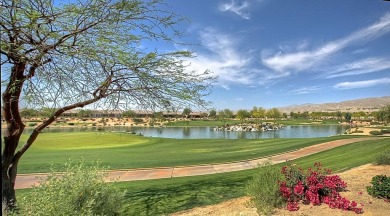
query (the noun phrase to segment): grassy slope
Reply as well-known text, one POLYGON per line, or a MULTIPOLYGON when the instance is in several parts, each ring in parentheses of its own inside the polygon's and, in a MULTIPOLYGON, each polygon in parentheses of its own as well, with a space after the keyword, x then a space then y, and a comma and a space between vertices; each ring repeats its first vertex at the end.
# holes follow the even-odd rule
POLYGON ((31 148, 22 158, 19 164, 19 173, 49 172, 50 168, 49 164, 53 163, 54 168, 61 167, 68 159, 79 160, 83 158, 87 161, 100 161, 102 165, 114 169, 152 167, 175 166, 227 162, 260 157, 292 150, 315 144, 338 139, 351 138, 346 136, 319 138, 297 139, 262 139, 252 140, 240 139, 236 140, 220 139, 177 139, 147 138, 129 134, 107 133, 83 132, 73 132, 71 133, 45 133, 41 134, 31 148))

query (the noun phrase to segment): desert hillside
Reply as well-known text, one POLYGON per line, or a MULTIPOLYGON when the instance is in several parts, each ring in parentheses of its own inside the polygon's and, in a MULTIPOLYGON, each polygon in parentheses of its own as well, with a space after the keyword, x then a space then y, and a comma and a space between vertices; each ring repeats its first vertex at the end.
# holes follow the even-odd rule
POLYGON ((390 96, 383 96, 385 97, 369 98, 351 100, 334 103, 315 104, 311 104, 293 105, 285 107, 279 107, 278 109, 285 113, 296 112, 306 112, 304 111, 313 112, 333 112, 337 111, 346 112, 355 112, 359 111, 370 112, 377 111, 385 105, 390 104, 390 96))

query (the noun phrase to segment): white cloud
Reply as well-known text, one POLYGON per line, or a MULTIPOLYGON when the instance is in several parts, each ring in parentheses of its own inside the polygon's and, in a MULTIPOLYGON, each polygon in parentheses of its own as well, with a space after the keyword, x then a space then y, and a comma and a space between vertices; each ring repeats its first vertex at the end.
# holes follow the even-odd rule
POLYGON ((234 39, 230 36, 222 33, 212 28, 208 28, 200 32, 200 38, 202 46, 206 49, 206 52, 195 53, 197 57, 191 60, 189 68, 190 70, 201 71, 208 69, 216 76, 218 76, 218 84, 228 90, 230 84, 248 85, 253 85, 257 72, 249 67, 252 59, 248 54, 239 52, 237 49, 237 45, 238 41, 234 39))
POLYGON ((380 79, 368 80, 363 81, 349 82, 345 82, 339 83, 334 86, 334 88, 339 89, 350 89, 361 88, 365 88, 374 86, 382 84, 390 84, 390 78, 384 78, 380 79))
POLYGON ((248 1, 244 1, 240 4, 234 0, 231 0, 231 1, 227 3, 223 3, 219 5, 219 10, 223 12, 225 12, 229 11, 234 13, 244 19, 250 19, 250 16, 248 11, 249 3, 248 1))
POLYGON ((288 73, 289 72, 297 72, 307 70, 320 65, 331 56, 346 47, 352 44, 373 39, 389 32, 390 32, 390 13, 386 13, 379 21, 369 26, 338 40, 332 41, 311 50, 304 50, 302 49, 308 47, 306 42, 298 45, 295 52, 271 54, 273 53, 268 50, 263 50, 261 59, 264 65, 275 71, 288 73))
POLYGON ((317 92, 322 89, 321 87, 317 86, 312 86, 310 87, 305 87, 297 89, 292 90, 288 93, 291 94, 308 94, 317 92))
POLYGON ((390 69, 390 58, 367 58, 356 61, 349 63, 337 65, 336 67, 327 70, 331 72, 329 72, 325 74, 326 79, 327 78, 332 78, 345 76, 349 76, 362 74, 371 73, 388 69, 390 69))

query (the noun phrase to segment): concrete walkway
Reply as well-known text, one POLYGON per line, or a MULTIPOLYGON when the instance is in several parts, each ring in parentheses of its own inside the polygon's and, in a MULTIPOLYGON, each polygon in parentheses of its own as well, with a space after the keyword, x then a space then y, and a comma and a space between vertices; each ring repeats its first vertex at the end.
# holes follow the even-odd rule
MULTIPOLYGON (((355 138, 332 141, 311 146, 292 151, 260 158, 219 164, 211 164, 188 166, 168 167, 141 169, 115 170, 109 171, 106 177, 106 182, 117 181, 115 182, 157 179, 168 178, 191 176, 213 174, 237 171, 251 169, 255 168, 258 164, 268 160, 275 164, 284 162, 287 160, 292 160, 313 154, 340 146, 356 142, 368 140, 381 139, 374 137, 363 137, 359 138, 355 138)), ((44 179, 48 174, 21 174, 17 176, 15 186, 16 189, 29 188, 33 185, 38 185, 40 179, 44 179)))

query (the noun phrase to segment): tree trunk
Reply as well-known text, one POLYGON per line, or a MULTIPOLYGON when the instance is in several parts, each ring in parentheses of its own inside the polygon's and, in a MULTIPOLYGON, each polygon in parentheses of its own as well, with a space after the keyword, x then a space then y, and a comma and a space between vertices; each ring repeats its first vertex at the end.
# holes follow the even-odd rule
POLYGON ((2 214, 6 211, 15 209, 16 200, 14 186, 17 173, 17 165, 21 155, 14 155, 18 146, 20 137, 23 131, 25 126, 22 121, 19 111, 19 100, 22 90, 22 88, 25 78, 23 74, 26 64, 22 62, 14 65, 11 70, 11 73, 9 79, 10 80, 2 96, 2 114, 6 123, 7 127, 4 132, 3 137, 2 161, 2 214))
POLYGON ((17 172, 17 168, 19 160, 19 155, 14 155, 19 142, 20 136, 22 133, 24 128, 24 124, 21 127, 15 130, 9 130, 13 128, 7 128, 4 134, 4 146, 2 158, 1 174, 2 186, 1 184, 2 204, 2 212, 4 216, 5 211, 14 211, 16 204, 15 187, 15 183, 17 172))
MULTIPOLYGON (((11 211, 15 210, 16 204, 16 202, 15 189, 14 189, 17 172, 17 162, 11 162, 13 163, 8 164, 7 162, 8 166, 3 166, 2 169, 2 213, 3 215, 7 215, 7 211, 11 211)), ((5 159, 13 161, 12 160, 13 157, 5 159)))

